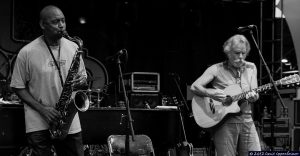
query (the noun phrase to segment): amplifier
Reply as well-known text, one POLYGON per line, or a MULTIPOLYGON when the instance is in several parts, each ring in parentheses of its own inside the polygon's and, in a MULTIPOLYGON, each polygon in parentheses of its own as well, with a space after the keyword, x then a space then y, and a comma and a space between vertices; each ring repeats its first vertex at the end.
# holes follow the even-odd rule
POLYGON ((193 148, 193 156, 209 156, 209 154, 208 154, 210 149, 206 148, 193 148))
MULTIPOLYGON (((274 136, 290 135, 289 134, 289 118, 276 118, 273 120, 274 128, 274 136)), ((269 118, 263 118, 262 121, 262 135, 265 137, 269 137, 271 134, 271 128, 272 120, 269 118)))
POLYGON ((131 108, 148 108, 149 110, 149 106, 151 108, 155 108, 156 106, 161 105, 161 101, 160 94, 154 93, 129 93, 130 105, 131 108))
POLYGON ((15 147, 17 148, 21 146, 26 145, 25 129, 24 108, 23 104, 0 104, 0 154, 2 151, 2 149, 15 147))
MULTIPOLYGON (((160 77, 159 73, 145 72, 134 72, 130 73, 127 73, 123 74, 124 83, 126 91, 133 92, 151 92, 156 93, 160 91, 160 77)), ((122 92, 121 84, 119 78, 119 91, 122 92)))

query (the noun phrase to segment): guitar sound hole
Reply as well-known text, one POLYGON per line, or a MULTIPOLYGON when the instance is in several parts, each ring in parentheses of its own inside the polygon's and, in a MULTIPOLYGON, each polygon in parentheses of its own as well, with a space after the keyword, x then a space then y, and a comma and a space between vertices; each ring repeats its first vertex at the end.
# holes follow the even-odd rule
POLYGON ((214 104, 212 99, 210 99, 209 105, 212 113, 214 114, 215 113, 215 109, 214 104))
POLYGON ((232 97, 228 95, 227 95, 223 103, 221 103, 225 106, 227 106, 231 105, 231 104, 233 101, 232 97))

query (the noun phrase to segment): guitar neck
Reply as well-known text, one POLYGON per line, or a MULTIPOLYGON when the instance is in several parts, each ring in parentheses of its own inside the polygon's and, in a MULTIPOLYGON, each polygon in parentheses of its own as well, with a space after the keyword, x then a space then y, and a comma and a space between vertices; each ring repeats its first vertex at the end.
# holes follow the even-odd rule
MULTIPOLYGON (((234 101, 238 101, 245 98, 248 93, 254 91, 257 93, 258 93, 272 89, 273 84, 269 83, 258 87, 245 92, 239 94, 234 96, 232 96, 233 100, 234 101)), ((276 85, 276 86, 280 84, 281 84, 279 79, 277 82, 276 80, 274 84, 276 85)))
MULTIPOLYGON (((257 93, 268 90, 272 89, 273 85, 272 83, 268 83, 268 84, 263 85, 257 88, 250 90, 246 92, 244 92, 234 96, 232 96, 232 100, 235 101, 241 100, 242 99, 246 97, 246 94, 252 91, 255 91, 257 93)), ((281 85, 287 85, 296 83, 299 84, 300 78, 298 74, 293 74, 295 75, 291 75, 283 78, 274 82, 275 87, 276 86, 281 85)))

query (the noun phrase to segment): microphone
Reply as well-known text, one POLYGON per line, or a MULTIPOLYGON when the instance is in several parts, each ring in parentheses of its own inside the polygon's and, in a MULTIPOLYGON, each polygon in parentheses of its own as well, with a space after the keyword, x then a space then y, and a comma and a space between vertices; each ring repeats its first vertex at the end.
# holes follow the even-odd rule
POLYGON ((236 29, 240 32, 243 32, 249 30, 250 30, 256 26, 254 25, 247 25, 249 26, 239 27, 236 29))
POLYGON ((168 73, 169 76, 177 76, 177 73, 169 72, 171 73, 168 73))
POLYGON ((169 77, 170 75, 171 77, 177 79, 175 80, 180 80, 180 76, 176 73, 173 73, 172 72, 168 73, 169 77))
POLYGON ((127 50, 126 49, 122 49, 120 50, 115 54, 106 58, 107 62, 109 60, 114 61, 115 60, 127 52, 127 50))

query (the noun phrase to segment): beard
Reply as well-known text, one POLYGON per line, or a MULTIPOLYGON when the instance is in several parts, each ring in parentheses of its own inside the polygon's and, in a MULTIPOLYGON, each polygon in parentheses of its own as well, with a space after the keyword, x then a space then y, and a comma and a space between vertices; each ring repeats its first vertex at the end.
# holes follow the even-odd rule
POLYGON ((57 40, 61 39, 63 36, 63 32, 65 31, 61 30, 55 29, 50 30, 52 29, 48 29, 48 31, 45 31, 44 35, 48 37, 50 39, 54 41, 57 40))
POLYGON ((237 59, 239 60, 235 60, 231 61, 231 63, 234 67, 239 68, 240 68, 245 65, 245 60, 243 60, 237 59))
POLYGON ((63 32, 61 31, 59 31, 53 35, 53 39, 58 40, 62 38, 63 36, 63 32))
POLYGON ((49 44, 51 46, 55 46, 59 44, 60 39, 62 38, 62 34, 56 33, 49 34, 48 32, 48 34, 44 34, 44 37, 48 45, 49 44))

